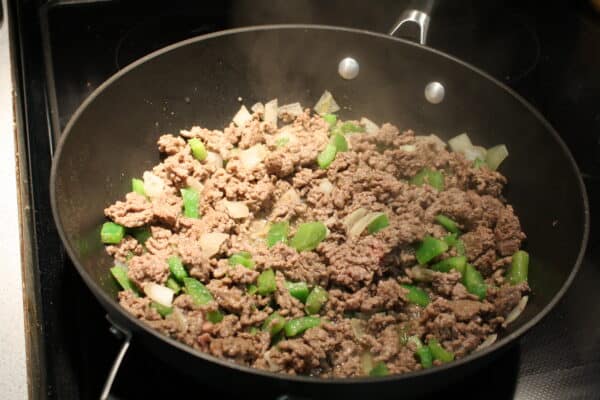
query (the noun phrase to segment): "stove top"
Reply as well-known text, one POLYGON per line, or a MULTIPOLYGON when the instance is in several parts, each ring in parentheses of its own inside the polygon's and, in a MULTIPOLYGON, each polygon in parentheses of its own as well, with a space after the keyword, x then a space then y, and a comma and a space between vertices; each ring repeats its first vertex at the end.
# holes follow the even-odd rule
MULTIPOLYGON (((19 74, 21 133, 27 137, 31 199, 34 209, 35 288, 38 292, 38 320, 31 321, 40 340, 41 377, 34 392, 50 399, 97 398, 120 343, 110 332, 106 316, 64 254, 51 217, 48 195, 49 170, 53 145, 76 108, 102 82, 125 65, 154 50, 183 39, 225 28, 268 23, 314 23, 349 26, 386 33, 396 18, 408 5, 408 1, 379 1, 376 7, 359 0, 265 2, 254 0, 228 1, 178 2, 128 1, 12 1, 10 7, 14 19, 15 61, 19 74)), ((541 8, 535 1, 507 2, 460 1, 442 3, 434 8, 428 44, 475 64, 515 89, 536 106, 556 128, 571 149, 583 173, 592 205, 599 202, 600 189, 600 114, 597 101, 600 96, 600 18, 586 2, 553 2, 541 8)), ((444 396, 529 399, 600 398, 600 319, 594 317, 600 314, 600 251, 597 218, 592 207, 592 234, 586 258, 570 290, 549 316, 488 367, 443 390, 444 396)), ((136 346, 135 338, 113 385, 112 396, 116 399, 151 398, 173 395, 175 381, 178 393, 198 393, 228 397, 236 395, 234 387, 230 393, 221 388, 198 385, 136 346)))

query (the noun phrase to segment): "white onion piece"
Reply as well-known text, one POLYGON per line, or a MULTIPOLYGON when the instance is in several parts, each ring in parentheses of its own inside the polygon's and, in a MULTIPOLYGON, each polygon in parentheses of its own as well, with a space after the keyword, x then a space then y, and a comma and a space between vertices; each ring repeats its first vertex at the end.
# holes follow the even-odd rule
POLYGON ((326 89, 313 108, 317 113, 321 115, 329 113, 333 113, 340 110, 339 106, 336 102, 331 93, 326 89))
POLYGON ((209 258, 218 253, 222 244, 228 239, 229 235, 222 233, 216 232, 211 233, 206 233, 200 236, 199 241, 200 247, 204 255, 209 258))
POLYGON ((452 151, 457 152, 462 152, 466 149, 472 147, 473 147, 472 143, 469 137, 466 133, 463 133, 459 135, 448 140, 448 144, 452 151))
POLYGON ((258 220, 253 220, 248 228, 249 234, 251 238, 256 239, 261 239, 265 238, 268 232, 268 225, 266 219, 256 219, 258 220))
POLYGON ((482 350, 492 345, 497 339, 498 335, 496 334, 491 334, 476 348, 476 352, 478 350, 482 350))
POLYGON ((272 349, 270 349, 263 354, 263 357, 267 363, 269 367, 269 371, 272 372, 276 372, 281 370, 281 366, 280 366, 275 362, 273 361, 271 357, 271 353, 272 349))
POLYGON ((238 127, 242 127, 243 126, 252 119, 252 115, 250 113, 244 105, 243 104, 232 120, 238 127))
POLYGON ((253 113, 264 114, 265 108, 263 104, 264 103, 258 102, 251 107, 251 110, 253 113))
POLYGON ((369 211, 361 207, 346 216, 342 221, 348 231, 349 230, 351 229, 353 225, 366 215, 369 211))
POLYGON ((374 134, 378 132, 380 128, 379 127, 379 126, 372 121, 364 117, 360 119, 360 124, 364 126, 365 128, 365 132, 369 134, 374 134))
POLYGON ((365 215, 350 228, 348 235, 353 238, 360 236, 362 232, 366 229, 372 221, 384 214, 380 212, 372 212, 365 215))
POLYGON ((144 182, 144 188, 145 192, 148 197, 153 198, 160 196, 164 190, 164 183, 162 179, 151 172, 148 171, 144 172, 142 177, 144 182))
POLYGON ((326 194, 330 194, 333 190, 333 185, 328 179, 324 179, 320 182, 319 187, 320 191, 326 194))
POLYGON ((373 358, 372 354, 368 351, 364 351, 360 356, 360 363, 364 374, 367 375, 370 373, 373 368, 373 358))
POLYGON ((366 329, 366 325, 365 321, 356 318, 352 318, 350 321, 352 331, 356 339, 361 339, 364 334, 366 329))
POLYGON ((507 147, 503 144, 501 144, 488 149, 485 159, 486 163, 491 170, 497 170, 500 165, 509 155, 507 147))
POLYGON ((180 310, 176 307, 175 307, 170 315, 167 316, 167 319, 171 319, 175 322, 176 326, 180 332, 186 332, 188 328, 188 324, 186 318, 180 310))
POLYGON ((236 219, 245 218, 249 216, 249 210, 247 206, 244 202, 238 201, 233 201, 223 200, 224 207, 225 207, 230 217, 236 219))
POLYGON ((430 269, 419 266, 414 267, 410 269, 411 274, 410 274, 412 279, 417 281, 420 282, 431 282, 433 279, 435 275, 435 271, 434 271, 430 269))
POLYGON ((524 310, 527 304, 528 300, 528 296, 523 296, 517 305, 507 316, 503 324, 502 325, 503 327, 507 327, 507 326, 518 318, 524 310))
POLYGON ((223 159, 218 153, 212 152, 209 151, 207 154, 207 158, 205 159, 205 163, 209 165, 211 165, 218 169, 219 168, 223 168, 224 162, 223 164, 223 159))
POLYGON ((144 291, 149 298, 158 303, 166 307, 171 307, 174 294, 174 291, 164 286, 152 282, 144 285, 144 291))
POLYGON ((478 146, 472 146, 471 148, 467 148, 462 152, 467 160, 472 161, 476 160, 477 159, 485 160, 487 151, 484 147, 478 146))
POLYGON ((118 267, 122 268, 127 271, 128 271, 128 265, 119 261, 115 259, 114 261, 114 265, 118 267))
POLYGON ((402 145, 398 147, 400 148, 399 149, 405 152, 410 153, 415 152, 416 150, 416 146, 414 145, 402 145))
POLYGON ((263 144, 257 144, 245 150, 241 151, 239 155, 242 165, 247 169, 252 169, 262 162, 265 157, 267 153, 267 150, 263 144))
POLYGON ((198 179, 194 177, 188 176, 186 179, 186 183, 188 187, 193 189, 199 193, 202 193, 203 191, 204 186, 203 185, 198 179))
POLYGON ((280 118, 285 114, 296 117, 302 115, 303 111, 301 104, 298 102, 294 103, 290 104, 284 105, 278 108, 278 117, 281 117, 280 118))
POLYGON ((265 104, 264 116, 263 118, 264 122, 270 125, 275 128, 277 127, 278 107, 278 99, 273 99, 265 104))

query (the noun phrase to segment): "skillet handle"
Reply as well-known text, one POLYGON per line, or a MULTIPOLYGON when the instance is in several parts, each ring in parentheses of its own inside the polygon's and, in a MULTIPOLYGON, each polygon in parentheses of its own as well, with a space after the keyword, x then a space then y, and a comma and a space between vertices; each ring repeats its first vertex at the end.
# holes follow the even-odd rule
POLYGON ((114 322, 108 314, 106 317, 111 324, 110 331, 118 338, 122 340, 122 344, 112 365, 107 378, 105 382, 100 396, 100 400, 109 400, 110 392, 118 371, 128 349, 130 345, 132 337, 131 333, 114 322))
POLYGON ((394 36, 400 29, 404 25, 408 23, 415 23, 419 28, 419 45, 426 45, 428 31, 430 20, 430 14, 433 7, 433 0, 427 0, 422 2, 418 2, 418 5, 415 4, 416 7, 405 10, 400 16, 392 28, 389 32, 389 35, 394 36))

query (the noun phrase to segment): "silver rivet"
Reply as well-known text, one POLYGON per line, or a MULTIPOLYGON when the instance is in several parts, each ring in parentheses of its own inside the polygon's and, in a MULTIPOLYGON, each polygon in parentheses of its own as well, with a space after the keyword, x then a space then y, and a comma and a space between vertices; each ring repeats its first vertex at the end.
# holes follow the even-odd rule
POLYGON ((442 102, 444 98, 445 94, 445 88, 441 83, 437 82, 431 82, 426 85, 424 93, 425 97, 430 103, 434 104, 438 104, 442 102))
POLYGON ((346 57, 339 62, 338 68, 338 72, 341 77, 348 80, 351 80, 356 78, 358 74, 360 69, 359 64, 355 59, 350 57, 346 57))

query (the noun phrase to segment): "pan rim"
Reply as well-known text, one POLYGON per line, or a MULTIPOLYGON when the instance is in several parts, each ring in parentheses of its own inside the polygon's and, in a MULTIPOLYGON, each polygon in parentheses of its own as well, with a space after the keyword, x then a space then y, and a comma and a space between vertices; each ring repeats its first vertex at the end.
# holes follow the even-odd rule
MULTIPOLYGON (((569 288, 582 263, 588 244, 590 225, 589 203, 581 172, 570 150, 557 132, 541 113, 526 100, 512 89, 480 69, 444 52, 406 40, 381 33, 360 29, 327 25, 305 24, 271 24, 243 27, 219 31, 183 40, 157 50, 131 63, 111 76, 99 86, 84 100, 73 114, 60 136, 52 162, 50 178, 50 198, 52 212, 56 227, 63 245, 81 277, 95 296, 112 305, 121 319, 125 319, 139 330, 143 331, 189 355, 218 364, 223 367, 236 369, 243 372, 281 381, 327 385, 334 384, 361 384, 407 380, 413 378, 441 374, 448 370, 460 367, 477 359, 482 359, 505 348, 540 322, 555 307, 569 288), (79 118, 88 107, 108 86, 139 66, 164 54, 190 44, 223 36, 232 35, 248 32, 276 30, 278 29, 341 31, 394 41, 426 51, 454 62, 488 80, 509 94, 532 114, 555 140, 562 150, 576 175, 577 183, 583 203, 583 231, 579 250, 571 272, 557 293, 544 308, 522 326, 489 347, 471 354, 459 360, 435 368, 382 377, 326 378, 307 376, 289 375, 262 370, 233 363, 196 350, 153 329, 129 314, 92 279, 78 259, 73 249, 68 243, 66 234, 63 228, 57 206, 56 181, 57 170, 65 143, 79 118)), ((115 310, 105 310, 109 315, 115 310)))

